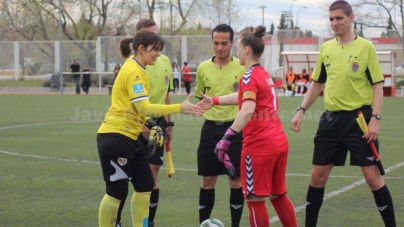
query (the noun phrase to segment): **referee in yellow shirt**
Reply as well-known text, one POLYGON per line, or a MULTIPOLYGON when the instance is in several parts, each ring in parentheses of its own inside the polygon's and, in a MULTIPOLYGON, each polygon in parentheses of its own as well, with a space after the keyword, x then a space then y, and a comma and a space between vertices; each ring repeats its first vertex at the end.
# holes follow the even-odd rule
MULTIPOLYGON (((223 163, 219 161, 214 152, 215 147, 227 130, 232 124, 238 112, 238 106, 221 106, 217 105, 206 111, 203 115, 205 119, 201 132, 197 156, 198 166, 198 175, 202 176, 202 185, 200 189, 199 200, 199 221, 200 223, 209 218, 213 209, 215 198, 215 186, 218 175, 223 175, 228 173, 223 163)), ((240 78, 245 74, 245 67, 239 64, 239 59, 235 58, 231 56, 231 51, 234 41, 234 33, 232 28, 226 24, 220 24, 213 29, 212 34, 212 42, 215 56, 202 63, 198 66, 196 76, 197 86, 195 92, 196 98, 202 99, 201 92, 211 97, 216 96, 220 96, 236 92, 238 91, 240 78)), ((244 203, 244 198, 242 192, 240 177, 240 163, 242 143, 242 136, 240 132, 232 143, 228 153, 236 171, 236 178, 232 180, 229 176, 230 192, 230 210, 232 227, 238 227, 240 222, 244 203)))
MULTIPOLYGON (((384 79, 375 49, 372 43, 365 39, 355 35, 352 29, 352 24, 354 20, 354 16, 350 3, 339 0, 333 2, 329 8, 330 25, 335 34, 336 38, 326 42, 321 46, 315 69, 312 75, 312 82, 300 107, 298 107, 296 115, 291 122, 292 130, 299 131, 303 115, 314 102, 321 92, 325 84, 324 102, 326 111, 321 115, 319 126, 314 141, 313 167, 306 199, 306 212, 305 227, 316 227, 319 213, 323 201, 326 183, 333 166, 344 166, 348 151, 350 151, 350 165, 360 166, 365 180, 373 195, 378 209, 386 227, 395 227, 396 223, 392 198, 375 162, 371 149, 368 143, 373 140, 378 144, 379 125, 383 99, 383 83, 384 79), (356 121, 359 109, 363 114, 369 127, 369 131, 365 136, 356 121)), ((363 223, 362 227, 372 225, 363 223)), ((346 223, 345 227, 353 224, 346 223)))

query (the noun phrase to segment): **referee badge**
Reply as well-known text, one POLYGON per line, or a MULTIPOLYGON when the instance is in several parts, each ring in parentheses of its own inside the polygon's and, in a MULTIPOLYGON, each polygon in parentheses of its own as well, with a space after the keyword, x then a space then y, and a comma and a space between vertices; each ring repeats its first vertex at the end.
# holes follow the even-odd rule
POLYGON ((165 76, 165 83, 168 84, 169 82, 169 78, 167 74, 165 76))
POLYGON ((119 157, 117 161, 120 166, 123 166, 127 164, 127 158, 123 158, 119 157))
POLYGON ((359 63, 355 62, 353 62, 352 65, 352 70, 353 72, 357 72, 359 69, 359 63))
POLYGON ((240 83, 237 82, 233 83, 233 88, 234 92, 237 92, 239 89, 239 84, 240 83))

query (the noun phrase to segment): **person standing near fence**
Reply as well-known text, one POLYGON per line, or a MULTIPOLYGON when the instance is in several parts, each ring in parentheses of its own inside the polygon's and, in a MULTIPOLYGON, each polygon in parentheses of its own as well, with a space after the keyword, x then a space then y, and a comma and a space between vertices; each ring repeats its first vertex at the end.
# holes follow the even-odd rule
MULTIPOLYGON (((150 88, 148 92, 150 103, 164 105, 170 105, 171 103, 170 93, 169 92, 173 90, 173 82, 171 65, 168 57, 162 54, 159 55, 154 65, 150 65, 146 66, 146 72, 150 88)), ((153 227, 156 213, 159 201, 159 193, 158 174, 160 169, 163 164, 164 149, 164 144, 161 146, 157 147, 155 153, 148 158, 152 172, 154 183, 150 198, 149 217, 149 227, 153 227)), ((157 125, 163 130, 165 138, 169 141, 172 137, 174 124, 171 119, 170 115, 153 118, 157 125)), ((145 30, 158 34, 158 28, 154 20, 150 19, 142 19, 137 22, 136 31, 145 30)), ((150 131, 148 127, 144 125, 142 129, 142 136, 138 139, 144 144, 142 145, 147 146, 150 131)), ((122 200, 120 206, 116 223, 117 227, 121 227, 121 214, 125 201, 126 200, 122 200)))
POLYGON ((174 60, 172 63, 173 79, 174 88, 173 92, 175 93, 176 90, 180 91, 179 90, 179 77, 180 71, 178 65, 174 60))
POLYGON ((191 69, 187 62, 182 63, 184 64, 183 69, 182 67, 181 72, 183 76, 184 85, 186 89, 187 94, 189 95, 191 91, 191 84, 192 80, 191 69))
MULTIPOLYGON (((209 218, 213 209, 215 201, 215 186, 218 176, 226 174, 230 175, 223 162, 218 159, 214 152, 216 145, 220 140, 225 132, 232 124, 238 112, 237 106, 214 106, 203 114, 205 121, 201 130, 199 145, 197 151, 198 175, 202 176, 202 183, 199 195, 199 223, 209 218)), ((239 59, 231 56, 231 51, 234 41, 234 31, 228 24, 220 24, 215 27, 212 32, 212 43, 215 56, 200 64, 197 69, 196 79, 197 85, 195 92, 195 97, 199 99, 203 98, 201 93, 211 96, 217 96, 230 94, 238 91, 240 79, 245 72, 245 68, 239 64, 239 59)), ((244 200, 240 178, 240 162, 242 143, 242 136, 240 132, 235 138, 229 149, 228 155, 235 168, 236 176, 233 178, 229 176, 230 194, 229 205, 231 216, 231 227, 239 227, 240 221, 244 205, 244 200)))
MULTIPOLYGON (((365 180, 373 195, 377 207, 386 227, 395 227, 396 223, 392 197, 376 164, 369 143, 373 140, 378 145, 379 128, 383 98, 383 83, 384 79, 375 48, 371 42, 355 34, 351 28, 354 21, 354 16, 351 5, 345 1, 338 0, 333 2, 329 8, 329 16, 330 26, 337 37, 322 44, 317 60, 316 66, 312 75, 312 82, 301 105, 297 108, 297 112, 291 123, 292 130, 297 132, 301 130, 300 126, 305 112, 314 102, 321 92, 325 83, 324 103, 326 111, 321 117, 314 141, 313 165, 306 200, 306 212, 305 227, 315 227, 323 201, 326 183, 333 167, 345 165, 346 157, 349 150, 351 165, 360 166, 365 180), (362 112, 368 125, 369 131, 365 136, 356 121, 358 110, 362 112)), ((370 223, 366 224, 362 225, 368 227, 370 223)))
POLYGON ((135 189, 131 199, 132 226, 141 227, 150 226, 148 223, 150 196, 154 184, 152 172, 146 157, 146 152, 140 140, 143 126, 148 116, 157 117, 180 113, 196 116, 200 116, 203 111, 188 101, 193 97, 189 95, 186 100, 179 104, 163 105, 150 103, 148 94, 151 87, 145 70, 145 66, 154 64, 164 46, 164 42, 161 36, 149 31, 143 30, 136 32, 134 38, 122 38, 119 44, 119 48, 122 58, 126 59, 117 78, 112 91, 111 105, 97 133, 97 146, 106 188, 106 192, 99 207, 99 227, 114 227, 121 200, 127 199, 129 180, 135 189))
POLYGON ((83 70, 82 71, 83 79, 82 77, 82 82, 81 86, 83 90, 87 95, 89 94, 89 90, 91 83, 91 75, 92 71, 89 69, 87 65, 85 65, 83 70))
POLYGON ((70 72, 74 73, 73 74, 73 81, 75 84, 75 90, 76 94, 80 94, 80 83, 79 85, 80 79, 80 66, 77 60, 75 58, 73 61, 73 64, 70 65, 70 72))

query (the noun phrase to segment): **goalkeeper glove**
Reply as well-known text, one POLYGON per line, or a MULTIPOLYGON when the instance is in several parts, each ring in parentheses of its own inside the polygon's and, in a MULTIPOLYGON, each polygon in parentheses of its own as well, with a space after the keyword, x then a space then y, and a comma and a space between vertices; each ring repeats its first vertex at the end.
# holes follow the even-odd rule
POLYGON ((148 139, 147 149, 149 153, 149 156, 155 154, 156 147, 162 147, 164 142, 164 135, 162 130, 161 127, 157 126, 153 126, 150 130, 150 135, 148 139))
POLYGON ((229 177, 233 180, 235 179, 235 169, 232 163, 231 162, 230 158, 227 153, 231 143, 234 139, 238 133, 233 130, 234 129, 229 128, 226 132, 222 139, 220 140, 216 146, 214 151, 220 161, 223 162, 228 172, 229 177))
POLYGON ((237 134, 233 129, 229 128, 225 133, 223 137, 217 144, 214 150, 214 151, 217 156, 219 160, 223 162, 224 154, 225 153, 227 153, 232 141, 233 141, 237 134))
POLYGON ((155 126, 157 126, 157 125, 156 121, 152 118, 148 118, 145 123, 145 126, 149 129, 150 129, 155 126))

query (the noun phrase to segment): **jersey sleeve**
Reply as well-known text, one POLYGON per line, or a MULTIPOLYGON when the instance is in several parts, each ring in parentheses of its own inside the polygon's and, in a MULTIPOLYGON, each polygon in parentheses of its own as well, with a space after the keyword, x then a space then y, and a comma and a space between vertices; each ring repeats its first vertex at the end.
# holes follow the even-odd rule
POLYGON ((240 93, 241 91, 241 100, 242 102, 246 100, 252 100, 256 101, 256 99, 258 88, 258 84, 255 78, 254 74, 257 73, 257 70, 253 70, 250 72, 246 72, 243 76, 241 80, 240 93))
POLYGON ((316 65, 312 74, 312 80, 317 82, 320 83, 325 83, 327 78, 327 75, 322 55, 323 51, 324 44, 321 48, 317 58, 316 65))
POLYGON ((147 80, 148 79, 143 76, 139 76, 135 74, 137 74, 136 72, 134 73, 129 74, 126 80, 126 88, 130 98, 131 102, 133 103, 144 100, 149 99, 147 88, 147 80))
POLYGON ((369 80, 372 85, 376 83, 383 82, 384 80, 384 78, 379 61, 377 55, 375 48, 373 45, 370 45, 369 52, 368 72, 368 74, 369 80))

